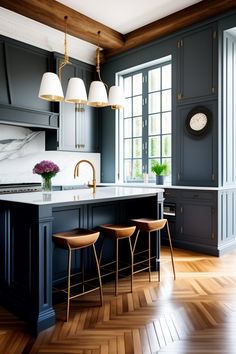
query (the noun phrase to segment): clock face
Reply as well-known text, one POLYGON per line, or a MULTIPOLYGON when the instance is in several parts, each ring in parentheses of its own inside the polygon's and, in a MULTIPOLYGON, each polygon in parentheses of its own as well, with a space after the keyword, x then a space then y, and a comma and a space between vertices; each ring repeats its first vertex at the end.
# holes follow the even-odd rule
POLYGON ((207 108, 203 106, 199 106, 194 108, 188 113, 185 124, 186 131, 191 135, 196 137, 200 137, 204 135, 208 132, 211 125, 211 120, 212 115, 211 111, 207 108))
POLYGON ((202 113, 195 113, 190 120, 189 124, 191 129, 195 130, 196 131, 200 131, 206 126, 207 122, 207 118, 206 114, 202 113))

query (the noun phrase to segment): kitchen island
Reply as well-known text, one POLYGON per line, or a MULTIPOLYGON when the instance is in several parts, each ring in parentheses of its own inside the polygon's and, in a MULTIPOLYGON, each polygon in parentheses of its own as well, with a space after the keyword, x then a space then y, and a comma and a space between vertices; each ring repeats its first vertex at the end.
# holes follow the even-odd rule
MULTIPOLYGON (((151 189, 120 187, 100 187, 94 195, 91 189, 58 191, 45 194, 41 192, 0 195, 0 296, 1 304, 18 315, 27 322, 30 331, 34 335, 51 326, 55 323, 55 314, 52 299, 52 286, 64 276, 66 260, 65 255, 53 249, 52 233, 79 227, 91 229, 106 223, 123 223, 132 218, 146 217, 161 218, 163 207, 163 194, 164 190, 155 188, 151 189)), ((159 248, 157 243, 153 251, 158 258, 159 248)))

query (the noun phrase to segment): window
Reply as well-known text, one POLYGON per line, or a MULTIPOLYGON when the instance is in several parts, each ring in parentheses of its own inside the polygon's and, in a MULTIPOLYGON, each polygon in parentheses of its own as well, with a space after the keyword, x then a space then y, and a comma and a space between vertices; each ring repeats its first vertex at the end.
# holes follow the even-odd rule
POLYGON ((120 122, 120 165, 121 179, 125 182, 143 182, 144 173, 148 174, 150 182, 155 180, 155 176, 151 171, 152 161, 167 162, 169 175, 171 175, 171 77, 171 61, 163 63, 124 75, 123 80, 125 96, 125 107, 122 114, 120 122))

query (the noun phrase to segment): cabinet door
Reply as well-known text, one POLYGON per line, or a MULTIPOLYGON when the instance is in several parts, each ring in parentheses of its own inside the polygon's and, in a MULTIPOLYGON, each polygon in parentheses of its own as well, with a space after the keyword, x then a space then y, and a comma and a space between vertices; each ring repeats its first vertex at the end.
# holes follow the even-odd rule
POLYGON ((188 99, 210 96, 216 94, 217 72, 217 43, 215 26, 211 25, 200 30, 192 32, 190 32, 178 42, 178 65, 179 69, 178 71, 179 75, 178 80, 178 100, 181 101, 188 99))
MULTIPOLYGON (((60 105, 60 144, 59 149, 62 150, 76 151, 93 152, 98 152, 98 113, 96 108, 90 107, 85 105, 83 110, 78 105, 69 103, 61 102, 60 105)), ((81 67, 73 61, 73 63, 64 67, 61 73, 63 90, 65 96, 67 87, 70 77, 79 77, 84 80, 87 91, 92 80, 92 70, 81 67)))
POLYGON ((216 245, 217 239, 216 230, 216 196, 214 192, 204 191, 195 191, 197 190, 188 191, 184 190, 179 192, 179 196, 178 211, 177 215, 178 221, 177 234, 178 238, 182 243, 198 245, 209 245, 211 246, 216 245))
MULTIPOLYGON (((75 130, 75 118, 76 114, 75 109, 75 104, 66 103, 61 101, 60 106, 60 123, 59 146, 60 150, 72 150, 72 151, 76 149, 75 130)), ((61 79, 64 95, 66 94, 66 89, 70 78, 76 76, 76 67, 73 65, 66 65, 62 70, 61 75, 61 79)))
POLYGON ((191 244, 195 244, 196 246, 205 245, 216 245, 216 220, 215 215, 216 213, 215 208, 212 204, 208 204, 203 202, 195 202, 190 200, 182 202, 179 206, 180 208, 180 216, 178 232, 178 237, 182 243, 191 244))
POLYGON ((186 121, 188 114, 194 106, 193 104, 189 105, 181 105, 177 108, 176 131, 176 142, 177 140, 175 155, 176 153, 176 183, 179 185, 189 186, 187 185, 198 186, 217 186, 218 181, 217 174, 217 163, 218 159, 217 154, 217 100, 213 101, 207 101, 202 103, 202 105, 209 109, 212 113, 211 126, 209 132, 205 135, 197 137, 188 134, 186 127, 186 121))

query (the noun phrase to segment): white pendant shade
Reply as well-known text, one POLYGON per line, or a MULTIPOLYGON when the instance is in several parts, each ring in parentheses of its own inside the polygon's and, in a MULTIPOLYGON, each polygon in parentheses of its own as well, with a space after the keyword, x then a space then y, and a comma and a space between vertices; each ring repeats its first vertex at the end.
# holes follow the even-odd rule
POLYGON ((70 78, 68 85, 66 94, 65 99, 66 102, 73 103, 86 104, 87 102, 87 95, 84 83, 82 79, 78 78, 70 78))
POLYGON ((62 87, 59 78, 55 73, 51 72, 47 72, 43 74, 39 91, 39 98, 44 99, 50 101, 58 102, 63 100, 64 98, 62 87))
POLYGON ((120 109, 124 107, 124 99, 123 92, 121 88, 122 87, 116 86, 112 86, 109 91, 109 94, 108 105, 111 106, 112 109, 120 109))
POLYGON ((108 99, 106 89, 104 83, 101 81, 93 81, 90 86, 88 97, 88 102, 86 103, 90 106, 97 107, 104 107, 108 105, 108 99))

